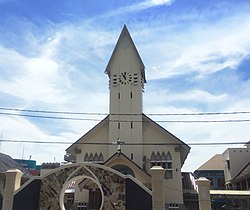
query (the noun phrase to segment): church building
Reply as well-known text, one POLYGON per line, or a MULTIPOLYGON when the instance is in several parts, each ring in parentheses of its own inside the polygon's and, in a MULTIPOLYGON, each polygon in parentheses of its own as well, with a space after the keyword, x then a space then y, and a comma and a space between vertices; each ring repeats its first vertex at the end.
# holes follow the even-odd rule
POLYGON ((154 166, 162 166, 165 170, 165 177, 164 179, 166 207, 173 205, 183 209, 183 193, 181 169, 185 161, 190 150, 189 146, 155 122, 143 113, 143 100, 144 86, 146 82, 145 67, 126 26, 124 26, 118 40, 107 66, 105 70, 109 80, 109 91, 110 97, 109 114, 100 122, 69 147, 66 150, 68 156, 74 157, 77 163, 81 162, 102 164, 121 172, 121 173, 131 175, 151 190, 151 177, 149 173, 150 168, 154 166))

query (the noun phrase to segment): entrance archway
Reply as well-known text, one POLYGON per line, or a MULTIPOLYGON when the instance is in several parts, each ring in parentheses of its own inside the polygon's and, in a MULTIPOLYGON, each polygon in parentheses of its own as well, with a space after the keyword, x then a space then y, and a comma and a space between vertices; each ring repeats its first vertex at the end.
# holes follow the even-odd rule
MULTIPOLYGON (((81 176, 77 176, 71 179, 64 183, 64 184, 61 191, 60 196, 60 209, 62 210, 66 210, 64 203, 64 197, 66 189, 70 183, 75 182, 77 182, 79 180, 89 180, 97 185, 99 190, 101 194, 101 203, 98 209, 102 210, 101 209, 103 208, 104 200, 104 193, 102 189, 101 184, 96 180, 91 177, 83 175, 81 176)), ((93 207, 90 209, 96 209, 95 207, 93 208, 93 207)))
MULTIPOLYGON (((151 210, 152 201, 151 195, 151 191, 144 186, 132 177, 124 175, 113 169, 106 166, 90 163, 87 164, 83 163, 76 163, 62 166, 41 177, 35 177, 30 180, 15 193, 14 197, 12 210, 53 210, 66 210, 64 204, 64 196, 66 188, 70 183, 78 181, 90 182, 97 186, 100 195, 98 198, 98 194, 93 195, 93 199, 101 200, 101 202, 99 210, 103 209, 114 210, 118 209, 121 210, 131 210, 138 209, 151 210)), ((85 186, 86 182, 81 184, 85 186)), ((97 209, 96 205, 93 209, 97 209)))

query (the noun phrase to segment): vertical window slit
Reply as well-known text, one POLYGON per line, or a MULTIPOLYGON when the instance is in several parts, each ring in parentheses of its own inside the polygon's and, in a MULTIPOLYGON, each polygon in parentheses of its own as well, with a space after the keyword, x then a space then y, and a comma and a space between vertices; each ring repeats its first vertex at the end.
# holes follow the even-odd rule
POLYGON ((133 160, 133 153, 131 153, 131 160, 133 160))

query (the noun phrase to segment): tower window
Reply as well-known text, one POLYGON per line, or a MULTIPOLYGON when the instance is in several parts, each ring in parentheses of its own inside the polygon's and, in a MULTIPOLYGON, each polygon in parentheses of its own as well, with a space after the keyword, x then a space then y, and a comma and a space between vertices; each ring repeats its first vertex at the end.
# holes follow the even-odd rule
POLYGON ((120 122, 118 122, 118 129, 120 129, 120 122))
POLYGON ((130 96, 132 99, 133 97, 133 95, 131 91, 130 96))
POLYGON ((133 129, 133 122, 131 122, 131 129, 133 129))
POLYGON ((120 99, 120 91, 118 94, 118 99, 120 99))
POLYGON ((133 153, 131 153, 131 160, 133 160, 133 153))
POLYGON ((134 84, 138 84, 138 75, 139 74, 135 73, 133 78, 133 82, 134 84))
POLYGON ((118 84, 117 81, 117 75, 113 75, 113 78, 112 85, 116 86, 118 84))

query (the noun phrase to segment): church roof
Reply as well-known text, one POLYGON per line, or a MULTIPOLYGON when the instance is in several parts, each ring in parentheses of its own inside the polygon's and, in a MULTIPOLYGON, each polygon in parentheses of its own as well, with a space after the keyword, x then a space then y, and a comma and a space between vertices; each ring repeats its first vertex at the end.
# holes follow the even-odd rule
POLYGON ((113 60, 118 49, 121 45, 124 42, 128 42, 133 48, 136 54, 136 56, 138 60, 139 61, 141 66, 141 70, 142 78, 143 78, 145 83, 146 83, 145 71, 145 67, 140 56, 134 43, 126 26, 125 24, 120 35, 117 42, 110 59, 107 66, 104 72, 110 76, 110 66, 113 60))
POLYGON ((126 162, 130 163, 128 165, 130 164, 134 166, 143 173, 147 176, 150 177, 150 174, 149 174, 143 170, 141 170, 143 169, 139 166, 133 161, 124 154, 125 153, 119 152, 121 153, 117 152, 116 153, 104 162, 105 167, 106 166, 109 166, 110 163, 112 163, 112 161, 117 159, 118 158, 122 158, 126 160, 126 162))

